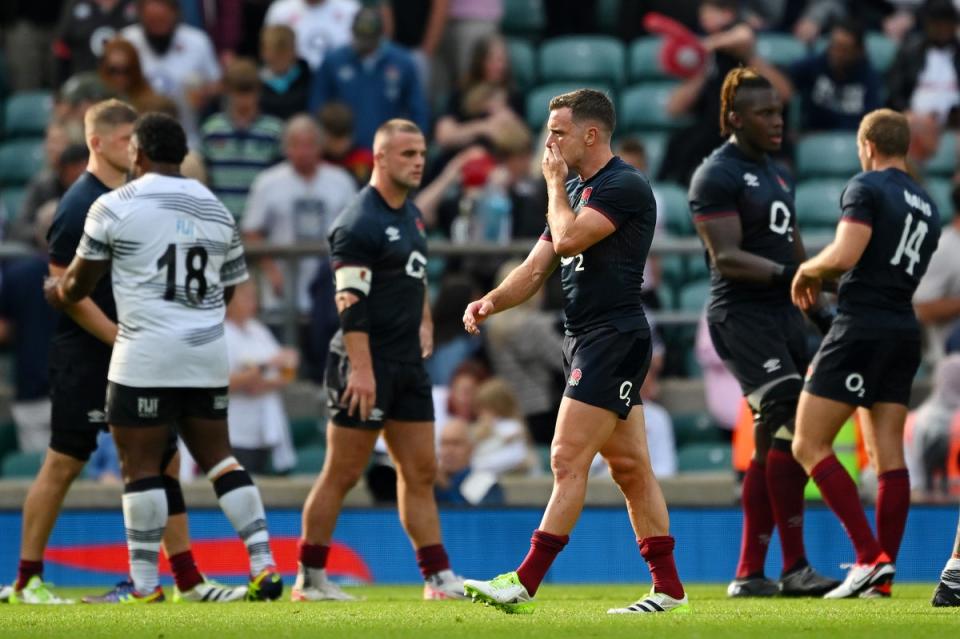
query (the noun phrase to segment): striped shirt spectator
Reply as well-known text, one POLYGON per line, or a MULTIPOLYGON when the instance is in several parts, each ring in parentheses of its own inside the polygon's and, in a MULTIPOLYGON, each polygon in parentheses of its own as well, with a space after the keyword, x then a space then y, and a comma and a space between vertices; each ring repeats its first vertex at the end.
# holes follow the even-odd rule
POLYGON ((281 142, 284 124, 280 119, 261 113, 259 109, 260 81, 256 66, 251 60, 237 59, 227 70, 225 77, 225 110, 210 117, 203 125, 201 134, 201 152, 205 161, 212 190, 238 221, 243 212, 250 186, 257 175, 282 159, 281 142))

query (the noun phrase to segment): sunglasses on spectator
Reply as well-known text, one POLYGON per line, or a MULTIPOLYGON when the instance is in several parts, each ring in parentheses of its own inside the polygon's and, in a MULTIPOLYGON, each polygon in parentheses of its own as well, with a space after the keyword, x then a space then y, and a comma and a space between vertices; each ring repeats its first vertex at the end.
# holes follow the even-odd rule
POLYGON ((128 66, 107 66, 106 69, 106 73, 111 76, 122 75, 129 75, 132 69, 128 66))

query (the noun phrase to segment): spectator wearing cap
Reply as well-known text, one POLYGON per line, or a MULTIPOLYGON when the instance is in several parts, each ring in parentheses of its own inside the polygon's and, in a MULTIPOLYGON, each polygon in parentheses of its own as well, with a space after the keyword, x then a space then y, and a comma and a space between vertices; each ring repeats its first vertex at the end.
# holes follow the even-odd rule
POLYGON ((280 119, 261 113, 259 105, 260 95, 260 80, 256 64, 249 59, 239 58, 232 62, 226 72, 224 82, 224 110, 208 118, 202 126, 200 151, 205 161, 209 184, 212 190, 237 219, 242 215, 251 184, 257 175, 280 160, 283 123, 280 119))
POLYGON ((265 19, 267 25, 286 25, 295 31, 298 56, 307 61, 312 71, 319 69, 324 57, 335 48, 349 44, 351 37, 351 25, 361 5, 355 0, 277 0, 269 6, 265 19))
POLYGON ((139 22, 124 29, 121 33, 123 38, 130 41, 138 51, 143 71, 155 92, 175 100, 191 148, 196 148, 199 142, 198 114, 219 91, 221 71, 210 37, 200 29, 181 23, 178 0, 139 0, 139 22))
POLYGON ((58 26, 53 44, 53 51, 57 64, 57 85, 61 84, 68 78, 76 73, 97 70, 98 61, 105 53, 105 44, 116 36, 124 28, 134 23, 137 17, 137 0, 71 0, 64 9, 58 26))
POLYGON ((802 129, 806 131, 839 130, 855 131, 864 115, 882 105, 882 81, 866 55, 863 28, 857 23, 848 19, 836 23, 831 31, 826 51, 808 57, 793 64, 788 71, 794 87, 801 99, 802 129))
POLYGON ((307 110, 311 74, 308 63, 297 55, 294 30, 285 25, 268 25, 261 31, 260 42, 260 56, 263 62, 260 72, 261 85, 260 104, 262 112, 284 120, 307 110))
POLYGON ((427 105, 412 56, 407 51, 383 39, 383 23, 379 10, 372 8, 365 8, 358 12, 353 24, 353 43, 331 51, 326 57, 315 77, 309 102, 311 112, 315 112, 330 100, 342 101, 350 107, 355 117, 355 138, 357 145, 363 148, 371 148, 375 131, 384 122, 393 118, 405 118, 414 121, 422 130, 427 131, 428 119, 427 105))
POLYGON ((354 138, 354 121, 353 114, 348 106, 341 102, 328 102, 321 109, 318 115, 323 135, 323 158, 335 165, 343 168, 354 177, 360 189, 369 182, 373 166, 373 154, 371 149, 356 146, 354 138))
POLYGON ((921 8, 922 30, 907 37, 898 51, 887 78, 888 106, 899 111, 910 111, 922 116, 931 115, 936 117, 940 124, 954 128, 960 125, 960 40, 957 36, 957 29, 960 24, 960 16, 951 0, 927 0, 921 8))

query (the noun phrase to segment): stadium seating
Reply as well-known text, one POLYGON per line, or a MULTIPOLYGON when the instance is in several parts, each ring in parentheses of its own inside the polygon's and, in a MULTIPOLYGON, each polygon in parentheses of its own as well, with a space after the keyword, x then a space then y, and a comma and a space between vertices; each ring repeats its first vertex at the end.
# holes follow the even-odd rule
POLYGON ((756 53, 769 63, 782 67, 788 66, 792 63, 803 58, 807 55, 807 48, 803 43, 791 35, 779 33, 762 33, 757 36, 756 53))
POLYGON ((705 307, 710 291, 710 283, 709 279, 704 279, 695 281, 685 284, 679 293, 677 300, 677 310, 685 311, 700 312, 705 307))
POLYGON ((879 74, 885 74, 892 65, 896 55, 897 49, 897 43, 879 32, 868 32, 865 37, 865 45, 868 57, 874 68, 879 74))
POLYGON ((536 135, 541 130, 549 115, 548 106, 550 99, 557 95, 585 87, 600 90, 612 97, 612 92, 610 86, 594 83, 552 83, 541 85, 528 92, 526 98, 526 121, 536 135))
POLYGON ((541 79, 545 82, 575 82, 603 83, 618 87, 625 81, 625 51, 620 41, 610 36, 568 36, 551 39, 542 44, 539 51, 539 69, 541 79))
POLYGON ((843 177, 847 179, 861 170, 857 153, 856 138, 854 132, 827 132, 810 134, 802 138, 797 144, 796 157, 797 173, 801 178, 818 177, 843 177))
POLYGON ((944 178, 930 178, 924 185, 929 195, 936 205, 940 214, 942 224, 946 224, 953 219, 955 213, 952 202, 952 195, 953 185, 950 179, 944 178))
POLYGON ((2 201, 4 211, 6 215, 6 220, 0 220, 0 224, 13 219, 19 211, 27 189, 20 187, 5 187, 0 194, 0 201, 2 201))
POLYGON ((639 132, 636 134, 642 141, 645 148, 647 160, 647 169, 646 173, 651 180, 654 180, 659 171, 668 143, 668 134, 660 132, 639 132))
POLYGON ((542 32, 546 22, 544 7, 544 0, 504 0, 504 12, 501 23, 502 30, 509 35, 535 36, 542 32))
POLYGON ((695 234, 687 197, 687 190, 681 186, 670 182, 663 182, 653 184, 655 195, 658 201, 658 215, 661 216, 663 225, 670 233, 680 236, 688 236, 695 234))
POLYGON ((634 40, 630 45, 628 52, 629 81, 636 82, 654 80, 665 80, 670 78, 662 69, 659 59, 659 54, 663 41, 660 37, 641 37, 634 40))
POLYGON ((936 154, 924 165, 924 169, 929 175, 948 176, 952 176, 956 168, 958 157, 956 134, 950 131, 945 131, 940 139, 936 154))
POLYGON ((674 118, 667 113, 666 106, 671 94, 678 84, 674 82, 660 82, 658 83, 645 83, 631 86, 624 90, 621 96, 618 113, 619 125, 628 130, 646 130, 662 131, 679 128, 690 122, 689 118, 674 118))
POLYGON ((317 420, 313 417, 301 417, 299 418, 291 419, 289 423, 293 443, 296 448, 322 444, 321 433, 317 420))
POLYGON ((527 40, 520 38, 510 38, 507 43, 509 59, 513 78, 519 90, 525 91, 536 84, 536 55, 533 47, 527 40))
POLYGON ((53 110, 53 102, 52 93, 45 91, 32 91, 30 92, 19 92, 11 96, 6 102, 3 121, 3 133, 5 137, 26 137, 43 136, 53 110))
POLYGON ((0 143, 0 186, 21 186, 30 180, 44 165, 44 151, 42 139, 30 139, 24 138, 0 143))
POLYGON ((318 445, 302 447, 296 451, 297 457, 297 461, 292 474, 301 474, 316 475, 321 471, 325 457, 325 447, 318 445))
POLYGON ((44 456, 44 452, 15 452, 5 456, 0 464, 0 477, 7 478, 15 478, 28 479, 36 476, 42 464, 44 456))
POLYGON ((15 426, 12 422, 4 422, 0 424, 0 461, 8 454, 14 452, 18 449, 18 445, 15 426))
POLYGON ((674 431, 675 443, 678 449, 683 447, 700 443, 722 443, 726 441, 724 435, 719 428, 713 421, 709 414, 705 412, 696 412, 692 413, 682 413, 673 415, 672 419, 674 431))
POLYGON ((681 473, 726 472, 732 472, 732 449, 730 444, 706 443, 698 443, 685 446, 678 449, 678 468, 681 473))
POLYGON ((800 183, 797 187, 795 197, 797 221, 802 231, 827 231, 835 229, 840 217, 840 196, 847 180, 838 178, 808 180, 800 183))

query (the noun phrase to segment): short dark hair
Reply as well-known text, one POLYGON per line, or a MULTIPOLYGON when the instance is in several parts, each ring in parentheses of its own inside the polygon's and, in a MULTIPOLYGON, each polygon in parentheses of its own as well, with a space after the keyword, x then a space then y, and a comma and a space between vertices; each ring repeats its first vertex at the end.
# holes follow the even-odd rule
POLYGON ((773 87, 769 80, 750 67, 739 67, 728 71, 721 88, 720 131, 723 136, 729 136, 733 132, 729 124, 728 117, 730 112, 738 109, 741 105, 739 94, 741 90, 756 89, 772 89, 773 87))
POLYGON ((960 17, 955 6, 951 0, 927 0, 921 7, 919 12, 923 19, 927 21, 949 21, 956 22, 960 21, 960 17))
POLYGON ((323 131, 329 136, 339 138, 352 136, 354 132, 354 120, 352 111, 345 103, 337 101, 330 101, 319 111, 318 118, 323 131))
POLYGON ((550 100, 549 107, 550 111, 566 108, 571 110, 573 120, 578 123, 587 120, 593 120, 600 123, 609 133, 613 133, 616 123, 616 117, 613 103, 607 95, 600 91, 589 89, 580 89, 556 96, 550 100))
POLYGON ((850 34, 854 39, 858 46, 862 51, 865 47, 865 30, 863 24, 857 19, 850 17, 845 17, 836 21, 833 25, 832 29, 838 29, 850 34))
POLYGON ((877 150, 881 155, 889 157, 906 157, 910 142, 910 130, 908 121, 905 115, 891 109, 883 108, 872 111, 863 117, 858 130, 858 137, 874 144, 877 150))
POLYGON ((137 140, 139 147, 144 153, 148 159, 155 163, 180 165, 188 152, 186 136, 183 128, 175 118, 165 114, 153 112, 142 115, 135 123, 133 133, 137 140))

